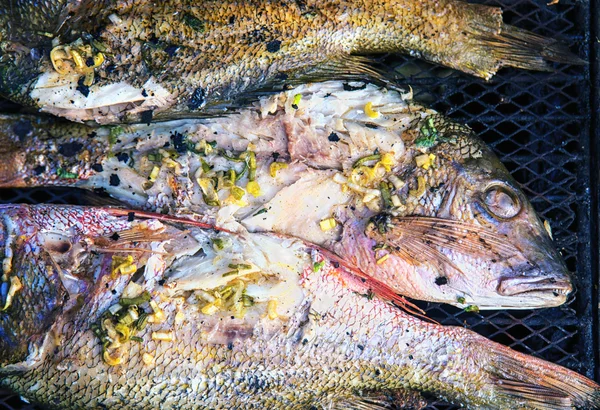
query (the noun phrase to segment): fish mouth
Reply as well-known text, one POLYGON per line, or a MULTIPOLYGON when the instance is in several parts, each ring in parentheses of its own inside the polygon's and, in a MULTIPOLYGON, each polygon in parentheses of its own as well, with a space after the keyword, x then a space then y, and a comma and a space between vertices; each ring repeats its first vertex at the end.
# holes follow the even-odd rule
POLYGON ((545 294, 551 295, 555 297, 564 296, 566 297, 573 289, 571 282, 567 279, 562 278, 534 277, 520 276, 522 277, 501 278, 499 282, 497 290, 500 295, 505 296, 527 295, 538 296, 545 294))

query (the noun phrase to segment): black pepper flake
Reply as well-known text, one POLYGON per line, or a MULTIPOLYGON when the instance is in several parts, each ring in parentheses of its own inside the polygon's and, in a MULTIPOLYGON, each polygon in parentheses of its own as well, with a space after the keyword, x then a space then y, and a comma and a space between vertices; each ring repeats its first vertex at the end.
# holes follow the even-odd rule
POLYGON ((364 346, 359 344, 358 346, 357 344, 358 349, 362 351, 364 350, 364 346))
POLYGON ((114 234, 109 237, 114 241, 118 241, 120 238, 119 234, 115 232, 116 233, 112 233, 114 234))
POLYGON ((105 67, 105 71, 108 75, 116 70, 116 65, 114 64, 110 64, 105 67))
POLYGON ((308 341, 306 338, 302 340, 302 344, 305 345, 309 342, 308 341))
POLYGON ((92 170, 96 171, 97 172, 101 172, 103 171, 103 167, 102 164, 97 164, 99 163, 95 164, 94 164, 91 166, 92 170))
POLYGON ((174 132, 171 136, 171 140, 173 143, 175 149, 178 153, 182 154, 187 152, 188 150, 188 145, 186 139, 184 135, 178 132, 174 132))
POLYGON ((147 97, 148 95, 145 89, 144 90, 143 88, 141 93, 143 97, 147 97))
POLYGON ((87 67, 93 67, 94 65, 94 59, 92 57, 88 57, 88 59, 87 57, 85 63, 87 67))
POLYGON ((328 135, 328 140, 331 142, 339 142, 340 140, 339 136, 334 132, 331 132, 329 136, 328 135))
POLYGON ((435 284, 439 286, 445 285, 449 282, 448 281, 447 277, 443 276, 442 276, 435 278, 435 284))
POLYGON ((234 24, 235 20, 235 16, 230 16, 229 19, 229 24, 234 24))
POLYGON ((373 123, 365 123, 365 126, 368 128, 373 129, 377 129, 379 128, 378 125, 377 125, 373 123))
POLYGON ((163 286, 164 285, 166 281, 164 279, 160 279, 159 281, 158 279, 158 284, 159 286, 163 286))
POLYGON ((28 120, 19 120, 13 127, 13 131, 21 140, 26 137, 29 133, 33 131, 33 127, 31 122, 28 120))
POLYGON ((268 42, 266 48, 268 52, 273 53, 274 53, 280 50, 282 41, 278 40, 273 40, 268 42))
POLYGON ((83 144, 82 144, 78 142, 71 142, 69 143, 65 143, 60 145, 58 149, 58 152, 65 157, 72 157, 78 154, 81 149, 83 148, 83 144))
POLYGON ((93 139, 97 137, 97 133, 93 131, 92 132, 91 131, 89 135, 88 133, 88 138, 93 139))
POLYGON ((340 263, 338 262, 332 262, 333 267, 336 269, 338 269, 340 267, 340 263))
POLYGON ((413 355, 410 355, 408 356, 409 360, 413 360, 414 356, 413 358, 413 355))
POLYGON ((135 212, 129 212, 128 215, 128 222, 130 222, 134 221, 135 217, 135 212))
POLYGON ((272 158, 276 161, 280 156, 281 155, 277 152, 273 152, 272 154, 272 158))
POLYGON ((151 123, 153 116, 153 112, 152 110, 148 110, 143 112, 140 114, 141 120, 141 122, 149 125, 151 123))
POLYGON ((41 165, 34 167, 33 171, 36 175, 40 175, 41 174, 45 171, 46 167, 42 165, 41 165))
POLYGON ((120 153, 116 155, 116 157, 118 160, 119 161, 126 163, 129 161, 129 155, 126 153, 120 153))
POLYGON ((230 341, 227 345, 228 350, 233 350, 233 343, 231 342, 230 341))
POLYGON ((288 79, 289 77, 290 76, 286 73, 282 72, 280 73, 279 73, 274 77, 278 80, 284 81, 288 79))
POLYGON ((86 77, 80 77, 77 84, 76 90, 82 93, 83 96, 84 94, 84 97, 88 97, 89 93, 90 93, 89 88, 90 87, 84 84, 85 78, 86 77))
POLYGON ((119 176, 115 174, 111 174, 110 177, 109 182, 111 186, 119 186, 120 184, 120 180, 119 176))
POLYGON ((193 111, 198 109, 204 106, 205 102, 206 93, 205 92, 201 87, 197 87, 192 94, 188 103, 188 108, 193 111))
POLYGON ((117 291, 114 289, 112 289, 111 292, 114 296, 115 295, 117 294, 117 291))

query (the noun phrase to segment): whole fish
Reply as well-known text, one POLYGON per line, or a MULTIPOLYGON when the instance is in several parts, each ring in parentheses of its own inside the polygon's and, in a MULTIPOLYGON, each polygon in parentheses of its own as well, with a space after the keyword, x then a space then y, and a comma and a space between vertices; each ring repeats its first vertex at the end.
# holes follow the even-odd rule
POLYGON ((157 2, 142 0, 77 1, 73 0, 15 1, 2 2, 0 12, 0 91, 4 96, 44 111, 78 121, 93 120, 103 123, 138 121, 209 112, 250 92, 278 84, 305 82, 309 79, 326 78, 370 77, 386 80, 362 55, 369 53, 406 53, 487 79, 503 66, 540 70, 550 69, 545 60, 572 63, 582 62, 557 42, 505 24, 500 8, 449 0, 383 0, 379 1, 335 0, 324 2, 313 0, 224 0, 172 0, 157 2))
POLYGON ((220 118, 176 121, 146 125, 93 128, 83 125, 29 117, 3 117, 0 126, 3 152, 0 156, 0 186, 64 185, 104 190, 131 207, 176 215, 185 215, 235 231, 267 231, 291 235, 325 247, 403 295, 422 300, 450 303, 467 309, 524 308, 562 305, 572 288, 568 272, 526 196, 492 152, 468 127, 456 124, 433 111, 412 103, 409 96, 365 84, 329 82, 303 86, 259 101, 254 107, 220 118))
POLYGON ((309 243, 272 234, 235 234, 174 217, 124 210, 44 205, 0 205, 4 253, 0 321, 0 385, 13 389, 30 400, 61 409, 90 408, 150 409, 159 408, 295 409, 312 408, 382 408, 388 395, 401 403, 421 407, 419 392, 427 392, 474 409, 543 409, 600 408, 600 386, 565 368, 511 350, 463 328, 446 327, 421 321, 386 302, 394 292, 382 284, 348 268, 341 259, 309 243))

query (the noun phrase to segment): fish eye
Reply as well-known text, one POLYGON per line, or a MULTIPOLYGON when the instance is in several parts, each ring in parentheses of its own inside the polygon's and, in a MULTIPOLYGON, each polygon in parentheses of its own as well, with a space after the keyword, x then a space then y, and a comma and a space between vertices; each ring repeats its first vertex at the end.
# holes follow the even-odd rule
POLYGON ((520 211, 522 206, 521 202, 515 192, 511 188, 504 185, 495 184, 495 185, 490 186, 484 191, 483 200, 488 210, 493 216, 504 219, 514 218, 520 211))

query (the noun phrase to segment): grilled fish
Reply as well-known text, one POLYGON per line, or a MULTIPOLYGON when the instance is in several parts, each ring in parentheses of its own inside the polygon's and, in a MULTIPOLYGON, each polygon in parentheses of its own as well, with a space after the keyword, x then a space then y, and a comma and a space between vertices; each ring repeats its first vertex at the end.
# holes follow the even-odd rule
POLYGON ((405 53, 488 79, 502 66, 539 70, 550 69, 545 60, 573 63, 581 62, 557 42, 503 23, 500 8, 457 1, 383 0, 376 1, 334 0, 323 3, 315 0, 278 1, 269 0, 215 1, 168 0, 157 3, 144 0, 73 1, 69 0, 19 1, 3 1, 0 12, 0 91, 4 96, 44 111, 78 121, 93 120, 104 123, 139 121, 212 111, 246 93, 278 84, 304 82, 312 78, 339 79, 358 76, 385 79, 362 55, 366 53, 405 53))
POLYGON ((131 207, 193 218, 235 231, 274 232, 295 236, 325 247, 405 296, 478 309, 547 307, 563 304, 572 287, 566 268, 527 198, 492 152, 468 127, 456 124, 433 111, 411 102, 408 96, 366 84, 329 82, 303 86, 259 101, 251 108, 220 118, 175 121, 146 125, 92 128, 84 125, 30 117, 3 117, 0 123, 2 143, 0 186, 63 185, 105 190, 131 207))
POLYGON ((0 205, 4 253, 0 321, 0 385, 12 388, 30 400, 61 409, 92 408, 150 409, 155 408, 366 408, 385 404, 385 395, 400 398, 400 404, 422 406, 418 392, 428 392, 472 408, 499 409, 542 409, 600 408, 600 386, 565 368, 516 352, 463 328, 444 327, 419 320, 390 304, 391 289, 347 267, 343 260, 309 243, 273 234, 235 234, 176 217, 125 210, 44 205, 0 205))

